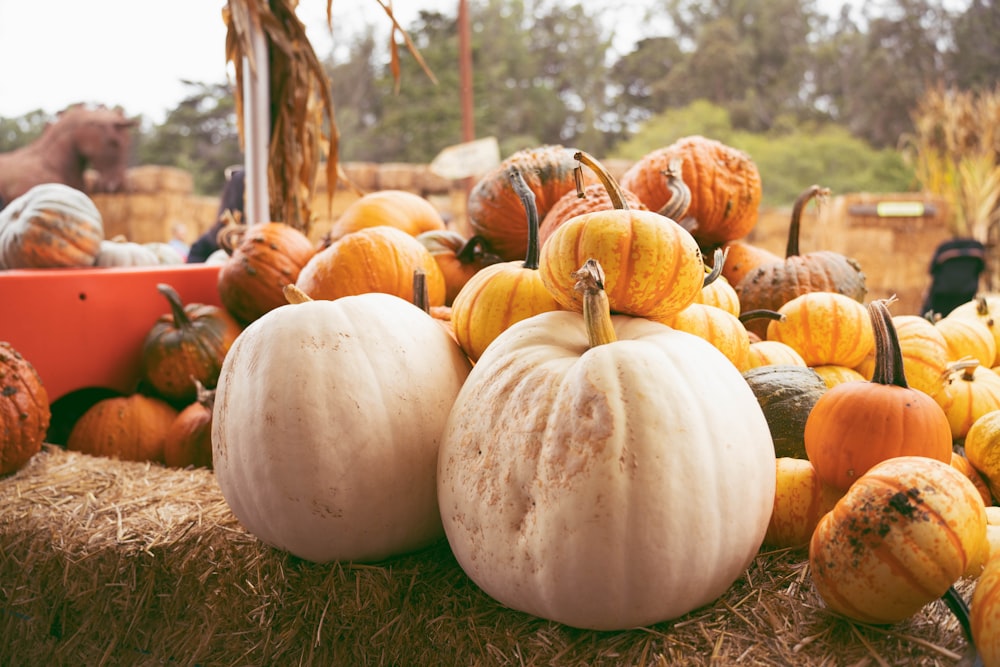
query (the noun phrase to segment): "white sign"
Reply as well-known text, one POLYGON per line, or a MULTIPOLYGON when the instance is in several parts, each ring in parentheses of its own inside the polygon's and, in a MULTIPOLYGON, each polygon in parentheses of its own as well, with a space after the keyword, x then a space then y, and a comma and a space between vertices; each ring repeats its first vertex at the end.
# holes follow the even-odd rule
POLYGON ((459 179, 483 174, 498 166, 501 161, 499 145, 495 137, 485 138, 446 147, 435 157, 429 166, 430 170, 441 177, 449 179, 459 179))

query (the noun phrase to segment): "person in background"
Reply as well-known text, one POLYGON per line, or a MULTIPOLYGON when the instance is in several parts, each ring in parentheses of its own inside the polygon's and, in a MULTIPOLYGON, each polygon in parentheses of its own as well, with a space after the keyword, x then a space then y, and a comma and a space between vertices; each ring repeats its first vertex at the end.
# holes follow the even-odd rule
POLYGON ((168 245, 172 248, 177 251, 180 256, 186 261, 189 253, 190 247, 186 240, 187 236, 187 225, 182 222, 175 222, 171 227, 171 237, 168 241, 168 245))
POLYGON ((242 166, 235 166, 226 169, 226 181, 222 194, 216 222, 193 243, 187 256, 187 263, 203 263, 214 252, 219 249, 217 238, 218 233, 231 217, 238 222, 242 221, 244 211, 245 179, 245 174, 242 166))
POLYGON ((980 275, 985 268, 985 246, 974 238, 954 238, 943 242, 936 248, 928 270, 932 280, 923 305, 922 314, 932 312, 937 316, 944 317, 957 307, 974 299, 978 291, 980 275))

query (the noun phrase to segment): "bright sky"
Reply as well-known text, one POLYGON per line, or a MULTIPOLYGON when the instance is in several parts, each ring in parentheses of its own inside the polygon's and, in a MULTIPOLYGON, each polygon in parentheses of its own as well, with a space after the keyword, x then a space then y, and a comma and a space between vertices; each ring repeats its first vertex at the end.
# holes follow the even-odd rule
MULTIPOLYGON (((37 109, 53 114, 76 101, 122 106, 128 116, 144 115, 157 123, 192 91, 182 84, 183 79, 209 84, 224 82, 230 73, 225 59, 226 29, 221 16, 224 0, 170 0, 156 3, 145 0, 0 0, 0 117, 19 117, 37 109)), ((388 19, 375 0, 333 0, 334 25, 384 25, 388 37, 388 19)), ((332 43, 326 24, 326 0, 300 0, 298 16, 305 24, 314 49, 322 59, 328 54, 332 43)), ((397 0, 393 4, 398 19, 405 27, 417 14, 418 8, 434 8, 454 14, 458 0, 397 0)))
MULTIPOLYGON (((171 0, 155 3, 148 0, 0 0, 0 118, 20 117, 39 108, 51 115, 77 101, 122 106, 128 116, 142 115, 157 123, 192 91, 182 84, 183 79, 206 84, 222 83, 230 74, 225 58, 225 27, 221 15, 225 0, 171 0)), ((373 25, 388 37, 389 21, 376 0, 333 0, 333 20, 339 40, 344 39, 340 30, 353 32, 373 25)), ((326 25, 326 0, 300 0, 297 14, 307 27, 307 33, 319 58, 326 58, 334 41, 326 25)), ((407 28, 422 8, 457 14, 458 0, 393 0, 392 4, 398 21, 407 28)), ((620 32, 627 32, 640 21, 645 0, 617 0, 603 3, 620 32)), ((835 0, 822 0, 821 4, 840 4, 835 0)))

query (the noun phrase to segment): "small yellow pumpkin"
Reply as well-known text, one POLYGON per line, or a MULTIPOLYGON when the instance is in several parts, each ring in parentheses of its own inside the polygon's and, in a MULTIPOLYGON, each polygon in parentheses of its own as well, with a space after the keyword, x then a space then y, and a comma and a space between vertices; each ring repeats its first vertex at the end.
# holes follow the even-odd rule
POLYGON ((582 295, 575 289, 576 280, 570 277, 586 261, 594 259, 602 266, 607 279, 606 292, 612 312, 661 319, 669 318, 696 300, 704 284, 705 267, 699 246, 691 234, 670 218, 648 210, 632 210, 628 208, 621 190, 601 164, 585 153, 577 151, 576 158, 596 171, 606 186, 615 205, 614 210, 586 213, 566 221, 557 228, 541 248, 539 270, 542 282, 564 309, 582 312, 582 295))
POLYGON ((784 342, 798 351, 808 366, 835 364, 852 368, 858 365, 874 347, 874 336, 870 319, 864 305, 850 297, 834 292, 808 292, 792 299, 781 306, 777 312, 785 317, 781 320, 771 320, 767 326, 767 339, 784 342))

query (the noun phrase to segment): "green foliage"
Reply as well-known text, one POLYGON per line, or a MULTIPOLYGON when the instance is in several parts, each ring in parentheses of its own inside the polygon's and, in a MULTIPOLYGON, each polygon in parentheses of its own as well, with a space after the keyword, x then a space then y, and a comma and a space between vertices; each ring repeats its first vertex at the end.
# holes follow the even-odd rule
POLYGON ((683 136, 700 135, 715 139, 749 154, 760 170, 763 189, 763 204, 767 206, 790 205, 802 191, 814 184, 830 188, 834 195, 852 192, 899 192, 913 189, 915 182, 913 173, 898 152, 890 149, 875 149, 842 127, 831 124, 803 124, 778 122, 775 129, 767 133, 752 133, 733 129, 726 110, 704 101, 699 101, 681 109, 671 110, 649 120, 632 138, 616 147, 611 157, 637 159, 651 151, 670 144, 683 136))
POLYGON ((136 139, 136 164, 177 166, 192 174, 195 193, 213 195, 221 193, 224 183, 224 169, 230 165, 242 163, 243 157, 238 137, 235 113, 235 101, 228 85, 185 82, 194 91, 171 111, 163 123, 153 127, 149 133, 143 133, 136 139))
POLYGON ((39 109, 17 118, 0 118, 0 153, 8 152, 27 145, 39 137, 47 124, 55 119, 39 109))

